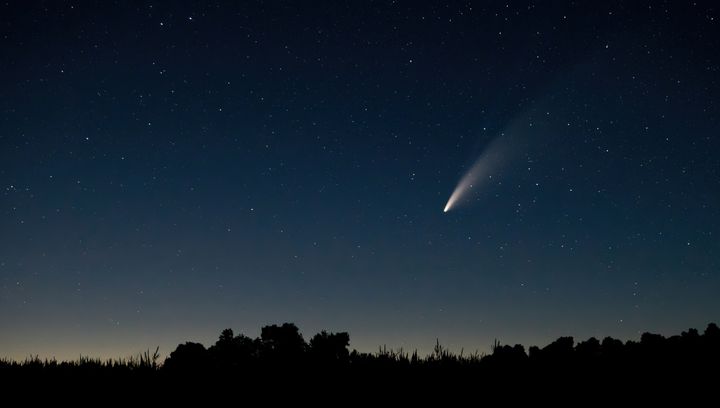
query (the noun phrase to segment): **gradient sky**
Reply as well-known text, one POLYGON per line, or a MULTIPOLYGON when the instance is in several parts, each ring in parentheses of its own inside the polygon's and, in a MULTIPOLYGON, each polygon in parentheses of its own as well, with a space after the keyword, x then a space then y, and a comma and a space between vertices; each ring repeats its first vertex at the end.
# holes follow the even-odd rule
POLYGON ((0 357, 53 356, 126 356, 159 345, 164 355, 186 339, 211 344, 226 327, 256 337, 262 325, 295 321, 307 337, 322 329, 350 332, 352 347, 371 352, 381 345, 428 351, 438 339, 455 351, 487 351, 495 337, 505 343, 544 344, 561 335, 636 338, 643 330, 670 334, 718 320, 720 313, 720 16, 715 2, 433 2, 399 1, 153 2, 9 1, 0 10, 0 357), (459 207, 442 211, 458 181, 488 146, 503 145, 498 164, 459 207))

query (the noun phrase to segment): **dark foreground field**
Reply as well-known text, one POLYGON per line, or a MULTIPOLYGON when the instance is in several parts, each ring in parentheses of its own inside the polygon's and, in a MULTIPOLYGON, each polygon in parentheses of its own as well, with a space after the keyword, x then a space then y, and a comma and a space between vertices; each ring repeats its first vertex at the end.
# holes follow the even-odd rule
POLYGON ((10 391, 17 388, 86 393, 92 392, 163 396, 169 399, 201 395, 220 395, 224 393, 261 393, 267 397, 286 399, 301 392, 316 395, 353 395, 358 399, 379 393, 389 393, 410 398, 463 398, 476 392, 499 395, 509 399, 580 395, 601 398, 632 395, 645 400, 682 396, 714 399, 717 392, 720 364, 720 330, 713 322, 701 333, 694 328, 670 337, 645 332, 639 340, 625 342, 607 337, 602 340, 592 338, 576 343, 572 337, 562 337, 542 348, 494 344, 490 354, 453 354, 438 344, 432 354, 422 357, 414 353, 381 349, 375 353, 348 351, 349 337, 347 333, 318 333, 306 343, 295 324, 262 327, 261 337, 253 339, 224 329, 216 343, 208 348, 198 343, 181 343, 164 362, 159 361, 158 354, 149 352, 134 358, 119 360, 82 359, 69 362, 31 358, 20 362, 0 360, 0 381, 10 391))

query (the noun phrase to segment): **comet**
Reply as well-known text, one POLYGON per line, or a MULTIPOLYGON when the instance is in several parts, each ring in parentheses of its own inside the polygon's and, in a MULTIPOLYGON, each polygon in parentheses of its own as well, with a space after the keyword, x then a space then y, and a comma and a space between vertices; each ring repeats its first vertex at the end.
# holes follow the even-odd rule
POLYGON ((443 210, 445 214, 459 205, 466 202, 469 197, 479 191, 492 180, 493 176, 499 169, 506 158, 510 150, 510 143, 508 138, 503 133, 490 143, 483 151, 480 156, 461 178, 449 198, 443 210))

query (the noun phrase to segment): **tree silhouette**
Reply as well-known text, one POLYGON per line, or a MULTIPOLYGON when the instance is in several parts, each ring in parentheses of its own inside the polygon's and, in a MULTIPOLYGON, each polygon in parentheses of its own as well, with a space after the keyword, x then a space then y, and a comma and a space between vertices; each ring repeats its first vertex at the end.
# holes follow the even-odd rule
POLYGON ((588 338, 588 340, 578 343, 575 350, 579 358, 587 362, 593 361, 599 358, 601 353, 601 345, 599 341, 594 337, 588 338))
POLYGON ((209 366, 210 361, 207 350, 201 343, 187 342, 178 346, 175 351, 172 352, 165 362, 164 366, 167 370, 190 371, 198 372, 206 370, 209 366))
POLYGON ((221 333, 216 343, 208 349, 208 351, 216 368, 227 370, 235 370, 243 368, 249 369, 256 361, 258 357, 259 343, 248 337, 243 335, 234 336, 232 329, 224 329, 221 333))
POLYGON ((574 341, 573 337, 561 337, 543 348, 538 350, 533 350, 531 356, 537 363, 546 365, 552 363, 552 364, 560 367, 564 367, 572 361, 574 350, 574 341))
POLYGON ((285 323, 281 326, 273 325, 266 326, 261 329, 261 348, 260 350, 262 358, 269 362, 291 364, 298 363, 302 358, 306 350, 307 346, 297 326, 291 323, 285 323))
POLYGON ((322 364, 343 364, 349 362, 349 353, 348 348, 350 340, 349 334, 345 332, 335 333, 329 333, 325 331, 324 330, 312 337, 309 344, 309 350, 313 361, 322 364))

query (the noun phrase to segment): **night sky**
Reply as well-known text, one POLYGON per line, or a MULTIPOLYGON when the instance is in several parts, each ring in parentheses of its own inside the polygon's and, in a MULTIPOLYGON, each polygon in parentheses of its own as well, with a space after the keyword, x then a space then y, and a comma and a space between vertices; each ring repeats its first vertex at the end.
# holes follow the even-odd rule
POLYGON ((126 356, 159 345, 164 356, 187 339, 211 344, 224 327, 256 337, 262 325, 294 321, 307 337, 322 329, 350 332, 352 348, 371 352, 382 346, 429 351, 437 340, 456 351, 488 351, 491 341, 544 345, 560 335, 635 338, 644 330, 667 334, 719 320, 720 312, 720 13, 714 1, 552 2, 285 1, 203 2, 17 1, 0 5, 0 357, 53 356, 126 356), (483 169, 457 206, 442 212, 455 188, 479 157, 483 169))

